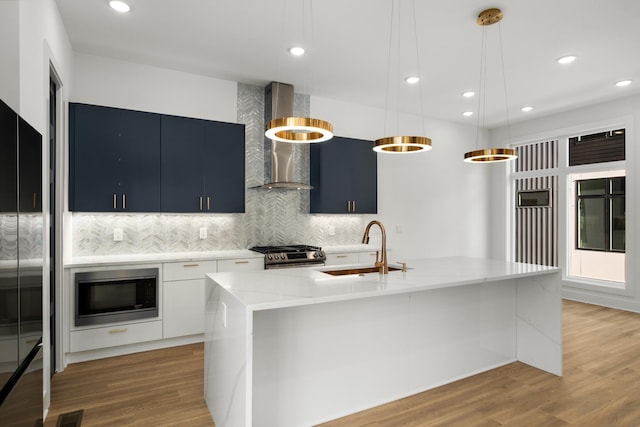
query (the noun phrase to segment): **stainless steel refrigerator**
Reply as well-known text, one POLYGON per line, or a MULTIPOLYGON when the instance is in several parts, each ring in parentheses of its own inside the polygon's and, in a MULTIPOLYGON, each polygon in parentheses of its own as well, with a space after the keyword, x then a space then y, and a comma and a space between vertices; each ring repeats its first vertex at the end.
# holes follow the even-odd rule
POLYGON ((0 426, 42 426, 43 406, 42 333, 43 329, 42 302, 43 250, 42 177, 42 139, 40 134, 0 99, 0 426))

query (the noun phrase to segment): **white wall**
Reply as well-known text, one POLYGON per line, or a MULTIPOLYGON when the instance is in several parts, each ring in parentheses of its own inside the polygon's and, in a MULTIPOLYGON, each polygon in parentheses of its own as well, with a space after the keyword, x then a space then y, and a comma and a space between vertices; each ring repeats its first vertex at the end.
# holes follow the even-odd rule
POLYGON ((93 104, 158 113, 230 122, 237 122, 237 83, 171 70, 100 57, 76 53, 74 57, 74 89, 70 99, 74 102, 93 104))
MULTIPOLYGON (((626 223, 627 232, 626 249, 626 285, 624 290, 613 289, 574 282, 565 278, 563 292, 565 297, 591 303, 640 312, 640 283, 637 279, 639 261, 640 231, 636 221, 640 197, 639 150, 635 148, 640 145, 640 131, 638 125, 640 118, 640 96, 636 95, 531 120, 511 125, 510 130, 513 143, 544 140, 579 133, 583 133, 604 127, 620 125, 626 128, 626 215, 628 219, 626 223)), ((508 221, 507 193, 504 188, 505 169, 492 174, 492 201, 491 224, 492 234, 497 237, 491 247, 491 256, 500 259, 507 259, 510 255, 504 244, 499 243, 509 241, 508 229, 505 225, 508 221)), ((507 129, 503 127, 491 132, 491 140, 496 144, 505 144, 507 129)), ((567 230, 563 224, 562 214, 566 216, 565 209, 560 209, 560 247, 561 255, 565 245, 567 230)), ((566 255, 560 259, 564 277, 566 275, 566 255)))
MULTIPOLYGON (((460 255, 486 258, 489 254, 489 169, 484 165, 463 163, 464 152, 474 149, 476 140, 476 127, 431 119, 425 119, 426 136, 432 139, 433 147, 431 151, 410 155, 378 154, 378 213, 375 217, 384 223, 388 233, 388 246, 394 250, 390 262, 419 257, 436 257, 460 255)), ((331 122, 337 135, 374 140, 383 136, 384 111, 322 98, 311 97, 311 115, 331 122)), ((423 135, 421 119, 403 116, 399 122, 408 124, 400 129, 400 133, 423 135)))
POLYGON ((19 8, 17 0, 9 0, 5 1, 0 1, 0 58, 3 58, 0 62, 0 99, 15 111, 19 111, 19 8))

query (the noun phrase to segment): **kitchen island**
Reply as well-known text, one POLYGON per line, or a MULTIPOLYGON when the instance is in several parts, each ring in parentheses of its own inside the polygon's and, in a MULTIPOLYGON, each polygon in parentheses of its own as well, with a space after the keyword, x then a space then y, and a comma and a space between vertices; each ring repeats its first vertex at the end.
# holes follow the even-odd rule
POLYGON ((386 275, 375 273, 360 275, 332 276, 322 272, 330 267, 210 274, 206 276, 205 348, 205 397, 216 426, 309 426, 369 408, 513 362, 518 360, 556 375, 562 375, 561 295, 559 268, 481 259, 455 257, 408 261, 408 272, 393 271, 386 275))

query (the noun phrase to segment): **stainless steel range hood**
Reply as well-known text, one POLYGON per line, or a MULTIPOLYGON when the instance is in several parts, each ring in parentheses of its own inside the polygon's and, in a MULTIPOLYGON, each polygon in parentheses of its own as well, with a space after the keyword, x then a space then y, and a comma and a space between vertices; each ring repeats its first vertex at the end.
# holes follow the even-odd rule
MULTIPOLYGON (((270 181, 256 188, 273 189, 281 189, 308 190, 314 188, 308 184, 293 181, 294 173, 294 144, 270 140, 271 150, 271 174, 270 181)), ((294 96, 294 89, 292 85, 275 82, 271 82, 265 89, 265 124, 273 119, 293 116, 294 96)))

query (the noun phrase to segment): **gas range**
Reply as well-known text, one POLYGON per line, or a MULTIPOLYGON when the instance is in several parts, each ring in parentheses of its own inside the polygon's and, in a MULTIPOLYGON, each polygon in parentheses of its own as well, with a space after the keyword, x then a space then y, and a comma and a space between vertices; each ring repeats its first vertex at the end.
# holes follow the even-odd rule
POLYGON ((265 255, 265 269, 296 267, 324 265, 326 258, 325 254, 320 247, 305 245, 283 245, 281 246, 258 246, 250 248, 250 250, 261 253, 265 255))

